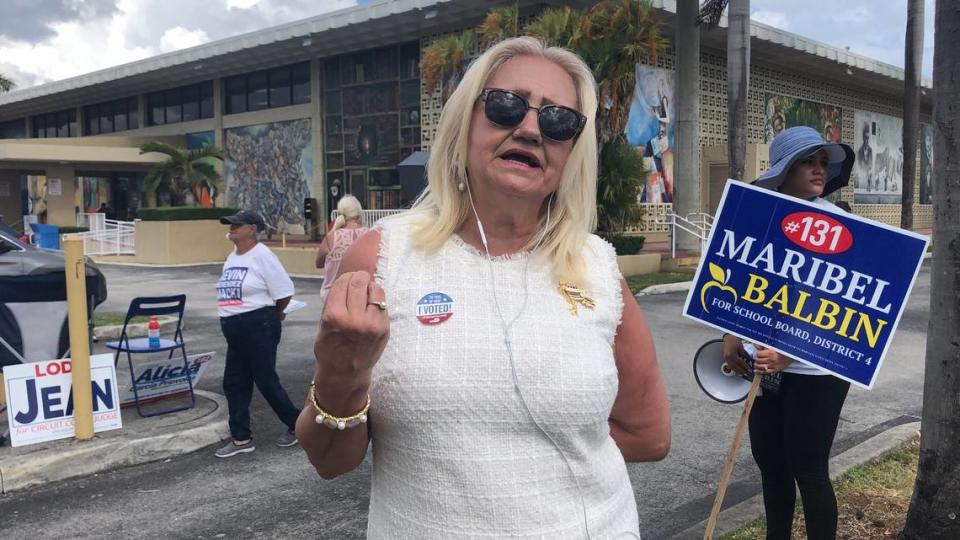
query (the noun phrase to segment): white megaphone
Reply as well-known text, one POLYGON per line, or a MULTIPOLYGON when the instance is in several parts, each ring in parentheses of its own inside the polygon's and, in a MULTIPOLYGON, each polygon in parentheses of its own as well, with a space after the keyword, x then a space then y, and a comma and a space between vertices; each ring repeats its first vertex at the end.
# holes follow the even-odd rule
POLYGON ((697 384, 709 397, 719 402, 728 404, 737 403, 744 400, 750 391, 752 374, 744 376, 737 373, 727 365, 723 357, 723 341, 718 339, 709 341, 702 345, 696 353, 694 359, 694 373, 697 384))

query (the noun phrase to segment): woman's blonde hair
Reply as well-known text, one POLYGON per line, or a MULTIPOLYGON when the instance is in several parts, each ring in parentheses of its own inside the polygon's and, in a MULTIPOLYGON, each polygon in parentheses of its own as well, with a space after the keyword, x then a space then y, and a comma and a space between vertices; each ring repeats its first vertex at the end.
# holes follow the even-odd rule
POLYGON ((336 230, 345 226, 348 220, 360 221, 362 214, 362 208, 361 204, 357 198, 351 195, 344 195, 339 201, 337 205, 338 215, 331 230, 336 230))
MULTIPOLYGON (((596 82, 589 68, 579 56, 567 49, 546 46, 541 40, 531 37, 517 37, 502 41, 489 48, 471 64, 442 110, 427 169, 428 187, 411 210, 426 217, 415 224, 414 235, 415 244, 426 249, 437 249, 446 242, 467 217, 471 209, 467 194, 458 190, 458 184, 468 181, 467 161, 469 133, 473 109, 484 86, 499 67, 509 60, 518 57, 538 57, 547 59, 565 70, 576 87, 579 111, 587 117, 584 129, 574 143, 562 174, 558 189, 546 204, 552 203, 549 224, 541 217, 541 230, 546 227, 541 246, 552 264, 552 273, 556 279, 584 286, 585 263, 581 252, 588 236, 596 226, 596 204, 597 150, 595 115, 597 108, 596 82)), ((531 249, 542 234, 534 234, 526 248, 531 249)))

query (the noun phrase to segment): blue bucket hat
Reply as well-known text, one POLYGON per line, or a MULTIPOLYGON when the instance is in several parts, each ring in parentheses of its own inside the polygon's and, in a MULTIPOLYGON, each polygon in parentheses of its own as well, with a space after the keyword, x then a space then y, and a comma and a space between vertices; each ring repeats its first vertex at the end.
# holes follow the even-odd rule
POLYGON ((821 149, 826 151, 829 161, 827 173, 827 181, 821 196, 831 193, 848 184, 855 158, 854 152, 849 145, 838 143, 825 143, 821 134, 814 129, 806 126, 797 126, 786 129, 777 135, 770 146, 769 154, 771 167, 752 183, 757 186, 776 191, 786 180, 788 172, 796 160, 806 158, 821 149))

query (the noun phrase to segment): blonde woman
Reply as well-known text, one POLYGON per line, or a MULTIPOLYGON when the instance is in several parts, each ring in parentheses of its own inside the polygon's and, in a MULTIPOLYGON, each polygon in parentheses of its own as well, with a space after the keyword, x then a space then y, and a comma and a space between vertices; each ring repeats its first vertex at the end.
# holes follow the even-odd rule
POLYGON ((346 195, 340 199, 337 205, 338 215, 331 230, 324 238, 318 250, 315 263, 316 268, 324 268, 324 279, 321 290, 321 308, 323 305, 337 275, 343 255, 352 244, 361 236, 369 230, 362 225, 362 207, 358 199, 351 195, 346 195))
POLYGON ((332 478, 358 467, 372 442, 372 481, 368 538, 542 537, 549 538, 639 538, 638 516, 626 462, 661 460, 669 450, 671 433, 668 405, 649 327, 618 271, 613 248, 594 235, 597 163, 595 82, 585 62, 572 53, 524 36, 497 43, 474 61, 443 109, 428 167, 428 190, 408 213, 381 222, 347 252, 329 295, 316 342, 314 382, 296 429, 310 460, 322 478, 332 478))

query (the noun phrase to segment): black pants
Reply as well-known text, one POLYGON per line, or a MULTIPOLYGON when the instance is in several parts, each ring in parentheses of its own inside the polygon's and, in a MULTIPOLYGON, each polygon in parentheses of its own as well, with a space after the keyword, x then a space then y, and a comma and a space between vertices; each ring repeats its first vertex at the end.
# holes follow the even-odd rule
POLYGON ((220 319, 221 328, 228 344, 223 379, 223 390, 228 402, 229 426, 232 437, 236 440, 245 440, 251 438, 250 421, 250 407, 254 383, 278 417, 290 430, 294 429, 300 410, 294 406, 279 380, 276 370, 276 355, 281 336, 281 323, 278 310, 272 306, 220 319))
POLYGON ((779 393, 757 397, 749 419, 750 437, 753 455, 761 473, 768 540, 790 539, 796 499, 796 486, 801 493, 808 538, 812 540, 831 539, 836 538, 837 516, 837 505, 828 470, 829 457, 841 410, 849 388, 849 383, 833 376, 804 375, 784 373, 779 393))

